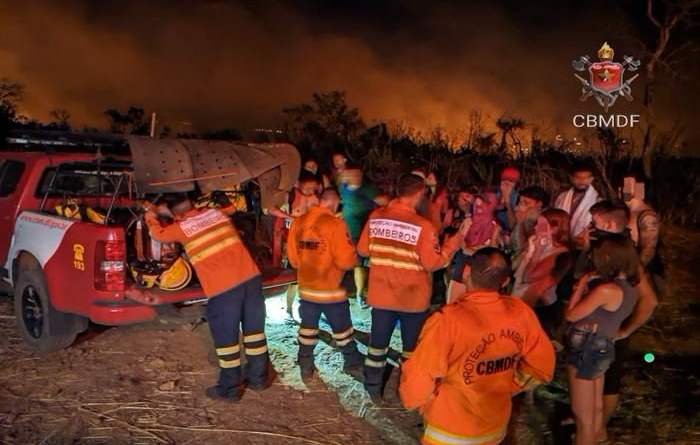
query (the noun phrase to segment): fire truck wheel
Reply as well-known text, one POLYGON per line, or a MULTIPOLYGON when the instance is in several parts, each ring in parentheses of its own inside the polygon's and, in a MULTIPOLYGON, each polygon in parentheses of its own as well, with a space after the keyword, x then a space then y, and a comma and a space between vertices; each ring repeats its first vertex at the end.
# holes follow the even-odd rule
POLYGON ((56 310, 51 304, 42 270, 36 269, 22 271, 15 284, 14 293, 14 309, 20 335, 31 348, 38 352, 51 352, 70 346, 74 341, 82 326, 81 317, 56 310))

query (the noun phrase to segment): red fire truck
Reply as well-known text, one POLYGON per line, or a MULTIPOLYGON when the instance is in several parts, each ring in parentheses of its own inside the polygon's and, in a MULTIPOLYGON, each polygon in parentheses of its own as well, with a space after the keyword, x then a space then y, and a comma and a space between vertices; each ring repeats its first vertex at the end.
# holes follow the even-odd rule
MULTIPOLYGON (((204 300, 201 288, 194 279, 187 287, 176 290, 147 286, 135 279, 134 265, 141 264, 144 238, 151 255, 158 245, 141 232, 142 199, 158 200, 174 193, 205 195, 236 185, 235 192, 242 194, 247 210, 233 214, 242 235, 261 267, 265 290, 280 290, 297 279, 293 270, 282 267, 281 249, 282 221, 268 221, 260 209, 280 204, 296 180, 300 167, 299 153, 290 144, 261 144, 183 139, 154 139, 136 136, 24 132, 12 134, 0 150, 0 276, 13 287, 15 313, 21 336, 36 351, 51 351, 70 346, 79 333, 87 329, 89 321, 104 325, 126 325, 155 319, 164 305, 195 303, 204 300), (263 230, 265 223, 278 229, 263 230)), ((152 263, 160 258, 145 259, 152 263)))

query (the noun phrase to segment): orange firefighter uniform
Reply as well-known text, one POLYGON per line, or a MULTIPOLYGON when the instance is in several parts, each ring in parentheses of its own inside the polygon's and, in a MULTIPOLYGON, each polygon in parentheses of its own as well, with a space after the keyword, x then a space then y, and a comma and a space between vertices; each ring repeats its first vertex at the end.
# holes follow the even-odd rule
POLYGON ((394 199, 387 207, 377 209, 371 214, 358 243, 359 254, 370 258, 370 268, 368 295, 368 302, 371 307, 406 312, 422 312, 428 310, 432 291, 431 271, 445 267, 461 243, 461 236, 454 236, 447 240, 441 249, 436 230, 431 221, 417 214, 416 210, 394 199))
POLYGON ((298 337, 299 349, 298 361, 301 369, 302 377, 311 377, 315 369, 313 361, 313 349, 318 342, 319 322, 321 314, 325 315, 332 329, 334 341, 344 355, 346 370, 362 362, 353 337, 353 330, 346 290, 340 285, 344 272, 353 268, 357 262, 357 258, 346 223, 334 215, 330 209, 320 206, 315 206, 294 221, 291 225, 287 242, 287 251, 290 264, 298 270, 297 274, 299 286, 301 324, 298 337))
POLYGON ((379 208, 371 214, 358 243, 358 253, 369 258, 370 269, 367 302, 372 308, 372 320, 370 342, 364 368, 364 387, 373 398, 381 397, 384 373, 391 337, 397 323, 400 323, 403 351, 402 357, 407 359, 415 348, 421 327, 427 315, 432 292, 432 271, 446 266, 461 242, 461 237, 456 235, 446 241, 444 247, 440 247, 437 232, 431 221, 419 215, 415 209, 397 200, 393 200, 384 208, 379 208))
POLYGON ((347 300, 347 292, 340 284, 345 271, 353 268, 357 262, 355 249, 351 241, 346 223, 335 216, 330 209, 316 205, 292 223, 287 240, 287 249, 288 259, 291 265, 298 270, 299 295, 301 299, 316 303, 333 303, 347 300))
POLYGON ((201 210, 193 210, 187 213, 181 221, 167 226, 162 225, 158 219, 152 215, 147 220, 151 237, 162 242, 178 242, 183 245, 191 263, 194 267, 206 296, 211 297, 233 288, 251 278, 261 273, 240 237, 237 230, 228 216, 218 209, 209 208, 201 210))
POLYGON ((241 239, 236 228, 227 215, 215 208, 188 211, 182 220, 164 227, 153 214, 148 214, 147 221, 152 238, 165 242, 178 242, 182 244, 196 272, 205 294, 208 298, 206 313, 219 361, 220 371, 218 384, 206 391, 209 397, 236 399, 241 397, 244 384, 241 367, 241 345, 239 335, 242 327, 245 352, 248 362, 248 388, 263 389, 269 385, 269 356, 264 328, 265 310, 260 271, 241 239))
POLYGON ((404 365, 400 385, 400 394, 404 406, 409 409, 419 409, 425 420, 425 430, 422 442, 427 445, 496 445, 504 439, 511 412, 511 399, 514 394, 551 380, 555 363, 555 354, 551 343, 532 310, 519 299, 500 295, 494 291, 474 291, 434 313, 425 323, 415 352, 404 365))

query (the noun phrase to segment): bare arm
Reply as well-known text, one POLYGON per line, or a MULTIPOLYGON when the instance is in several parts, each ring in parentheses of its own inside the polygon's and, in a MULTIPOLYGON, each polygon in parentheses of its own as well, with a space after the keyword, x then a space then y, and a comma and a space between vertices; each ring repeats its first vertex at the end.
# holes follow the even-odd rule
POLYGON ((616 336, 617 339, 626 338, 647 322, 654 312, 658 304, 658 299, 648 276, 642 268, 640 275, 640 282, 637 286, 639 293, 639 299, 635 307, 633 312, 623 324, 616 336))
POLYGON ((570 322, 575 322, 580 320, 591 314, 598 308, 607 304, 611 301, 617 300, 621 300, 623 296, 623 292, 621 288, 613 283, 608 284, 603 284, 596 287, 586 295, 579 300, 575 305, 569 304, 566 310, 565 315, 566 320, 570 322))
POLYGON ((638 245, 640 253, 640 259, 643 265, 648 265, 653 259, 656 253, 659 237, 659 222, 656 213, 652 212, 647 212, 641 219, 639 222, 638 233, 638 245))

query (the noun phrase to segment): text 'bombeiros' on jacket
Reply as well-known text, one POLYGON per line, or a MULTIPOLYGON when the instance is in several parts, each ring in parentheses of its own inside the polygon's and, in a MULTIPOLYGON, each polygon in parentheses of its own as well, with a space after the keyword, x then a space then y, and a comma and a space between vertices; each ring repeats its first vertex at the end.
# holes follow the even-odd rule
POLYGON ((371 307, 408 312, 422 312, 428 309, 432 292, 432 282, 431 271, 446 267, 461 242, 461 237, 456 235, 449 239, 441 247, 436 229, 429 220, 419 215, 415 209, 397 200, 393 200, 387 207, 378 209, 371 214, 358 243, 358 254, 371 258, 367 300, 371 307))
POLYGON ((240 238, 239 233, 229 217, 216 207, 189 211, 179 222, 165 226, 156 217, 150 217, 146 220, 152 238, 162 242, 177 242, 183 245, 206 296, 211 297, 231 289, 244 282, 260 274, 260 270, 240 238))

